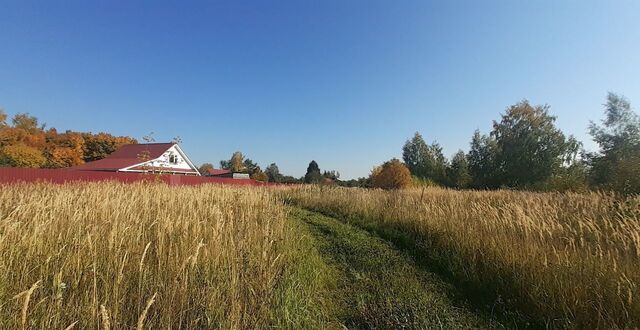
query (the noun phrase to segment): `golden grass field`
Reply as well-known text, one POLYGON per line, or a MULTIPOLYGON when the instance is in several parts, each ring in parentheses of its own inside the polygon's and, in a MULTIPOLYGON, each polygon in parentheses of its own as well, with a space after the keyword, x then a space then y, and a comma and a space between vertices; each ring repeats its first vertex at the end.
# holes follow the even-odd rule
POLYGON ((640 198, 625 198, 603 193, 538 193, 507 191, 482 192, 439 189, 392 191, 303 186, 285 189, 215 186, 179 187, 156 184, 83 183, 59 185, 43 184, 0 185, 0 329, 84 329, 215 328, 230 329, 280 328, 321 328, 341 323, 329 314, 336 312, 327 289, 336 273, 321 258, 304 223, 294 220, 285 202, 334 216, 354 226, 368 230, 411 253, 417 261, 429 263, 431 270, 464 290, 466 300, 487 303, 492 314, 511 315, 534 325, 556 328, 637 328, 640 324, 640 198))
POLYGON ((304 302, 304 293, 299 284, 287 282, 287 259, 293 257, 284 250, 296 251, 296 238, 287 240, 284 208, 268 189, 206 186, 196 187, 174 187, 158 184, 136 184, 96 183, 90 184, 0 186, 0 328, 74 329, 187 328, 265 328, 284 321, 295 324, 287 314, 292 304, 304 302))
POLYGON ((543 326, 577 328, 638 328, 640 324, 640 197, 624 198, 602 193, 540 193, 505 191, 459 191, 434 188, 423 191, 418 189, 399 192, 357 189, 302 187, 287 193, 291 203, 341 217, 352 223, 391 238, 401 245, 408 242, 418 251, 419 258, 429 259, 459 284, 474 288, 477 295, 492 295, 492 310, 509 309, 521 312, 529 319, 543 326))

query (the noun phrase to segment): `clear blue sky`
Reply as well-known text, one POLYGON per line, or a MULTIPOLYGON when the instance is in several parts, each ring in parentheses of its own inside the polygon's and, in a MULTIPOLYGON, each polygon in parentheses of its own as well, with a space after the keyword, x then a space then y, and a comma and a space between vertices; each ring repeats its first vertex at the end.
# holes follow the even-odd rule
POLYGON ((275 161, 284 174, 303 175, 310 160, 315 159, 323 170, 336 169, 346 178, 365 176, 375 164, 401 155, 401 146, 417 130, 429 141, 438 140, 448 157, 458 149, 466 150, 474 129, 489 132, 493 120, 509 105, 525 98, 536 104, 548 103, 562 131, 577 136, 590 149, 595 148, 586 131, 589 120, 600 120, 607 90, 625 94, 636 107, 640 101, 640 1, 266 1, 188 2, 62 1, 35 2, 11 0, 0 2, 0 105, 10 114, 27 111, 58 130, 102 131, 139 138, 152 130, 159 142, 180 135, 187 152, 196 163, 219 161, 238 149, 263 166, 275 161))

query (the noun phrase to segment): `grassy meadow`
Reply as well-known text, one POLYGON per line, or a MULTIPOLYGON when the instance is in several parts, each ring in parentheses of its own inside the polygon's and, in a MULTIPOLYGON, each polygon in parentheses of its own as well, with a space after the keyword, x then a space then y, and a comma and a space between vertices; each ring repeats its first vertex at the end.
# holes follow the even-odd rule
POLYGON ((420 328, 443 327, 466 328, 634 328, 640 325, 640 199, 601 193, 538 193, 507 191, 458 191, 434 188, 392 191, 316 186, 273 188, 219 186, 178 187, 156 184, 87 183, 58 185, 42 184, 0 185, 0 329, 96 329, 205 328, 238 329, 289 328, 420 328))
POLYGON ((640 199, 619 197, 601 193, 576 194, 568 193, 538 193, 507 191, 459 191, 433 188, 390 192, 374 190, 315 187, 303 187, 287 192, 290 203, 337 217, 378 234, 412 253, 417 258, 464 290, 466 297, 505 319, 521 325, 561 328, 631 328, 640 326, 640 199))
POLYGON ((304 239, 292 233, 293 227, 287 224, 285 210, 268 189, 207 186, 193 187, 174 187, 158 184, 136 184, 97 183, 57 185, 39 184, 0 186, 0 329, 66 329, 221 328, 312 327, 322 323, 314 308, 316 291, 313 274, 307 274, 314 260, 300 255, 305 251, 304 239))

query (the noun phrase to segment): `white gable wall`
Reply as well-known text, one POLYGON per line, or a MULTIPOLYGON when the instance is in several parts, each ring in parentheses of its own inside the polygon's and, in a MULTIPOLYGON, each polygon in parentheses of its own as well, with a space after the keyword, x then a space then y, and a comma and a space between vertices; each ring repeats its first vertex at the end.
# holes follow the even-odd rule
POLYGON ((169 149, 165 153, 159 157, 149 162, 147 162, 146 166, 157 167, 162 167, 179 169, 190 170, 192 169, 188 162, 186 160, 184 156, 178 150, 176 144, 169 149), (173 158, 174 163, 169 162, 171 158, 173 158), (172 155, 175 157, 171 157, 172 155))
POLYGON ((167 168, 185 170, 192 170, 197 172, 197 169, 195 167, 177 145, 174 145, 166 151, 159 157, 155 159, 132 166, 128 168, 122 169, 122 171, 136 171, 129 169, 135 167, 144 166, 154 168, 167 168))

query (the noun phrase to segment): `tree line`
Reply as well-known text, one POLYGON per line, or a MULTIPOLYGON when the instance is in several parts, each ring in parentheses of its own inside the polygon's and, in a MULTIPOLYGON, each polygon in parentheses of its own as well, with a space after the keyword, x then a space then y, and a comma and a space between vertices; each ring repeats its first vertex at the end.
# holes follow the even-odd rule
POLYGON ((74 166, 87 162, 102 159, 125 144, 137 143, 136 139, 126 136, 116 136, 106 133, 75 132, 68 130, 61 134, 54 128, 47 128, 45 124, 40 124, 37 118, 27 113, 18 113, 9 120, 7 114, 0 109, 0 167, 54 168, 60 168, 74 166))
POLYGON ((555 126, 556 117, 549 114, 549 105, 533 105, 525 100, 510 106, 498 121, 494 121, 492 130, 488 135, 476 130, 473 134, 468 152, 458 151, 449 160, 445 157, 439 144, 435 142, 428 144, 418 132, 403 145, 402 152, 402 162, 394 159, 374 169, 363 185, 391 189, 404 187, 412 184, 425 185, 435 185, 456 188, 493 189, 504 188, 538 190, 579 191, 590 189, 612 190, 625 194, 640 194, 640 118, 633 111, 627 98, 609 92, 604 108, 605 118, 599 123, 590 122, 589 133, 600 148, 597 152, 588 152, 583 149, 583 145, 572 136, 567 136, 555 126))
MULTIPOLYGON (((604 118, 600 123, 590 122, 589 133, 600 149, 590 153, 571 135, 567 136, 555 126, 556 117, 549 114, 549 105, 532 105, 526 99, 509 107, 493 125, 491 132, 483 135, 478 129, 473 133, 468 153, 460 150, 449 159, 443 154, 443 148, 436 142, 428 144, 419 132, 406 141, 402 149, 402 160, 393 159, 373 168, 369 177, 341 181, 338 171, 321 171, 317 161, 310 161, 305 176, 298 178, 282 174, 276 164, 272 163, 264 169, 238 151, 227 160, 220 160, 220 168, 239 173, 248 173, 254 180, 284 183, 334 184, 351 187, 374 187, 393 189, 414 185, 423 186, 435 185, 460 189, 497 189, 501 188, 555 191, 583 191, 589 189, 611 190, 626 194, 640 194, 640 120, 627 99, 614 93, 609 93, 604 107, 604 118)), ((0 167, 62 168, 104 158, 124 144, 137 143, 134 138, 103 133, 73 132, 58 133, 56 129, 40 125, 37 118, 26 113, 17 113, 9 122, 6 114, 0 109, 0 167)), ((215 166, 206 162, 198 169, 203 173, 215 166)))
MULTIPOLYGON (((229 160, 220 160, 220 168, 228 170, 235 173, 247 173, 252 179, 265 182, 270 181, 269 171, 273 171, 274 168, 268 167, 264 172, 258 164, 245 156, 239 151, 234 152, 229 160)), ((200 173, 204 174, 215 167, 210 163, 203 163, 198 169, 200 173)), ((272 164, 275 168, 277 172, 277 165, 272 164)))
MULTIPOLYGON (((394 189, 412 186, 439 186, 460 189, 518 189, 544 191, 585 191, 589 189, 611 190, 625 194, 640 194, 640 120, 627 99, 614 93, 608 93, 604 108, 604 118, 600 123, 590 122, 589 133, 600 148, 595 152, 587 152, 575 137, 566 135, 555 125, 556 117, 550 114, 548 105, 532 105, 529 101, 524 100, 508 107, 498 120, 493 121, 492 130, 486 135, 477 130, 472 135, 468 152, 459 150, 449 160, 443 153, 443 148, 436 142, 428 144, 419 132, 406 141, 402 149, 402 160, 393 159, 373 168, 369 176, 350 180, 340 180, 339 171, 321 171, 317 162, 313 160, 309 163, 305 176, 298 178, 282 175, 274 162, 263 170, 255 163, 238 152, 234 153, 231 158, 220 162, 221 168, 247 173, 256 180, 284 183, 330 184, 351 187, 367 187, 394 189)), ((203 164, 208 168, 213 168, 212 164, 203 164)))
MULTIPOLYGON (((116 136, 106 133, 77 132, 68 130, 61 134, 54 128, 47 128, 47 124, 40 124, 38 118, 27 113, 17 113, 10 119, 4 111, 0 108, 0 167, 43 168, 62 168, 76 166, 88 162, 103 159, 123 145, 138 143, 137 139, 126 136, 116 136)), ((288 184, 297 183, 316 183, 322 178, 338 179, 340 173, 329 171, 315 176, 315 172, 305 177, 299 178, 281 174, 277 165, 273 162, 263 170, 257 163, 246 157, 239 151, 234 153, 229 160, 220 160, 220 168, 230 170, 237 173, 247 173, 254 180, 288 184)), ((215 167, 210 163, 204 163, 199 168, 201 174, 215 167)), ((143 138, 145 143, 154 142, 152 134, 143 138)))
MULTIPOLYGON (((222 160, 218 163, 220 168, 236 173, 244 173, 249 174, 250 178, 258 181, 287 184, 298 184, 307 183, 312 184, 321 183, 338 182, 340 174, 336 171, 327 171, 321 172, 317 163, 313 159, 309 164, 305 176, 298 178, 289 175, 285 175, 281 173, 277 164, 273 162, 263 170, 258 164, 249 158, 246 158, 241 151, 234 152, 229 160, 222 160)), ((209 163, 204 163, 198 168, 201 173, 205 173, 214 168, 213 164, 209 163)))

